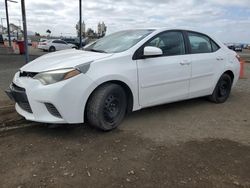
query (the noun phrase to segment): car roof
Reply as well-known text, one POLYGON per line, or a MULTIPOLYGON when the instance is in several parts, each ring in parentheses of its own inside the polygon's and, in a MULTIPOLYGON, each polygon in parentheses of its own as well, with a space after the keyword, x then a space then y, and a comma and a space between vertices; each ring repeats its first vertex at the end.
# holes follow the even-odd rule
POLYGON ((61 42, 61 39, 50 39, 50 41, 60 40, 61 42))
POLYGON ((150 28, 151 27, 147 28, 141 28, 127 29, 124 30, 153 30, 155 32, 160 32, 173 30, 177 30, 186 31, 199 33, 204 34, 208 36, 208 34, 204 32, 198 30, 188 29, 190 28, 178 27, 154 27, 150 28))

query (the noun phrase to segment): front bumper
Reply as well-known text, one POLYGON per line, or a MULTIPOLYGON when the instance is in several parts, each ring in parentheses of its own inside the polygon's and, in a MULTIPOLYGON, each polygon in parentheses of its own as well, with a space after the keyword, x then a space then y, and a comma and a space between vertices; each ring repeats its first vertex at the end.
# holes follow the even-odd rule
POLYGON ((15 76, 11 85, 6 91, 7 95, 16 102, 15 106, 18 113, 23 116, 28 120, 39 122, 50 123, 84 123, 84 113, 85 105, 90 94, 96 86, 90 78, 83 74, 81 74, 70 79, 53 84, 49 85, 42 85, 39 81, 32 78, 26 77, 19 77, 18 72, 15 76))

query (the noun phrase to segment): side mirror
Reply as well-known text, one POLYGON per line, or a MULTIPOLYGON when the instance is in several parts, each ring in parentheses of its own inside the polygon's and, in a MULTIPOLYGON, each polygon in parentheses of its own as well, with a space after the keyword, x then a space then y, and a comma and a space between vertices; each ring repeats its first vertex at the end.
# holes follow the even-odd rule
POLYGON ((147 46, 144 48, 143 55, 144 57, 159 56, 163 54, 162 50, 159 48, 157 47, 147 46))

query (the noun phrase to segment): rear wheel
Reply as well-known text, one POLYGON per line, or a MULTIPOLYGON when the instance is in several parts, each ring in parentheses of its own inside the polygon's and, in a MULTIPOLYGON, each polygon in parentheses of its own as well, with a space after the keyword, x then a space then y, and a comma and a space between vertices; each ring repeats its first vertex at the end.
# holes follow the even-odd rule
POLYGON ((86 110, 86 112, 88 123, 104 131, 108 131, 116 128, 122 121, 126 113, 127 102, 127 98, 125 92, 121 86, 116 84, 105 84, 97 89, 93 94, 88 102, 86 110))
POLYGON ((49 52, 53 52, 57 50, 56 49, 54 46, 52 46, 49 48, 49 52))
POLYGON ((231 77, 227 74, 223 74, 220 78, 211 96, 209 96, 209 100, 212 102, 217 103, 224 103, 228 98, 230 94, 232 85, 232 81, 231 77))

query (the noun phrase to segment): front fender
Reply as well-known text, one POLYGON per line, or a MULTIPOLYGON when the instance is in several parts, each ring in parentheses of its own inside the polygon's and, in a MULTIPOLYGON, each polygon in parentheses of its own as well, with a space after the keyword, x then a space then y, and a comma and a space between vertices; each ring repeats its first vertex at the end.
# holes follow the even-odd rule
MULTIPOLYGON (((122 82, 127 85, 130 89, 132 93, 133 97, 133 102, 134 100, 133 107, 133 111, 141 109, 140 108, 140 107, 138 99, 139 99, 137 86, 137 81, 135 81, 136 83, 132 83, 130 80, 123 76, 117 74, 113 74, 111 75, 107 75, 103 77, 99 78, 94 81, 97 86, 97 87, 105 83, 114 81, 118 81, 122 82)), ((96 88, 91 92, 92 93, 96 88)))

